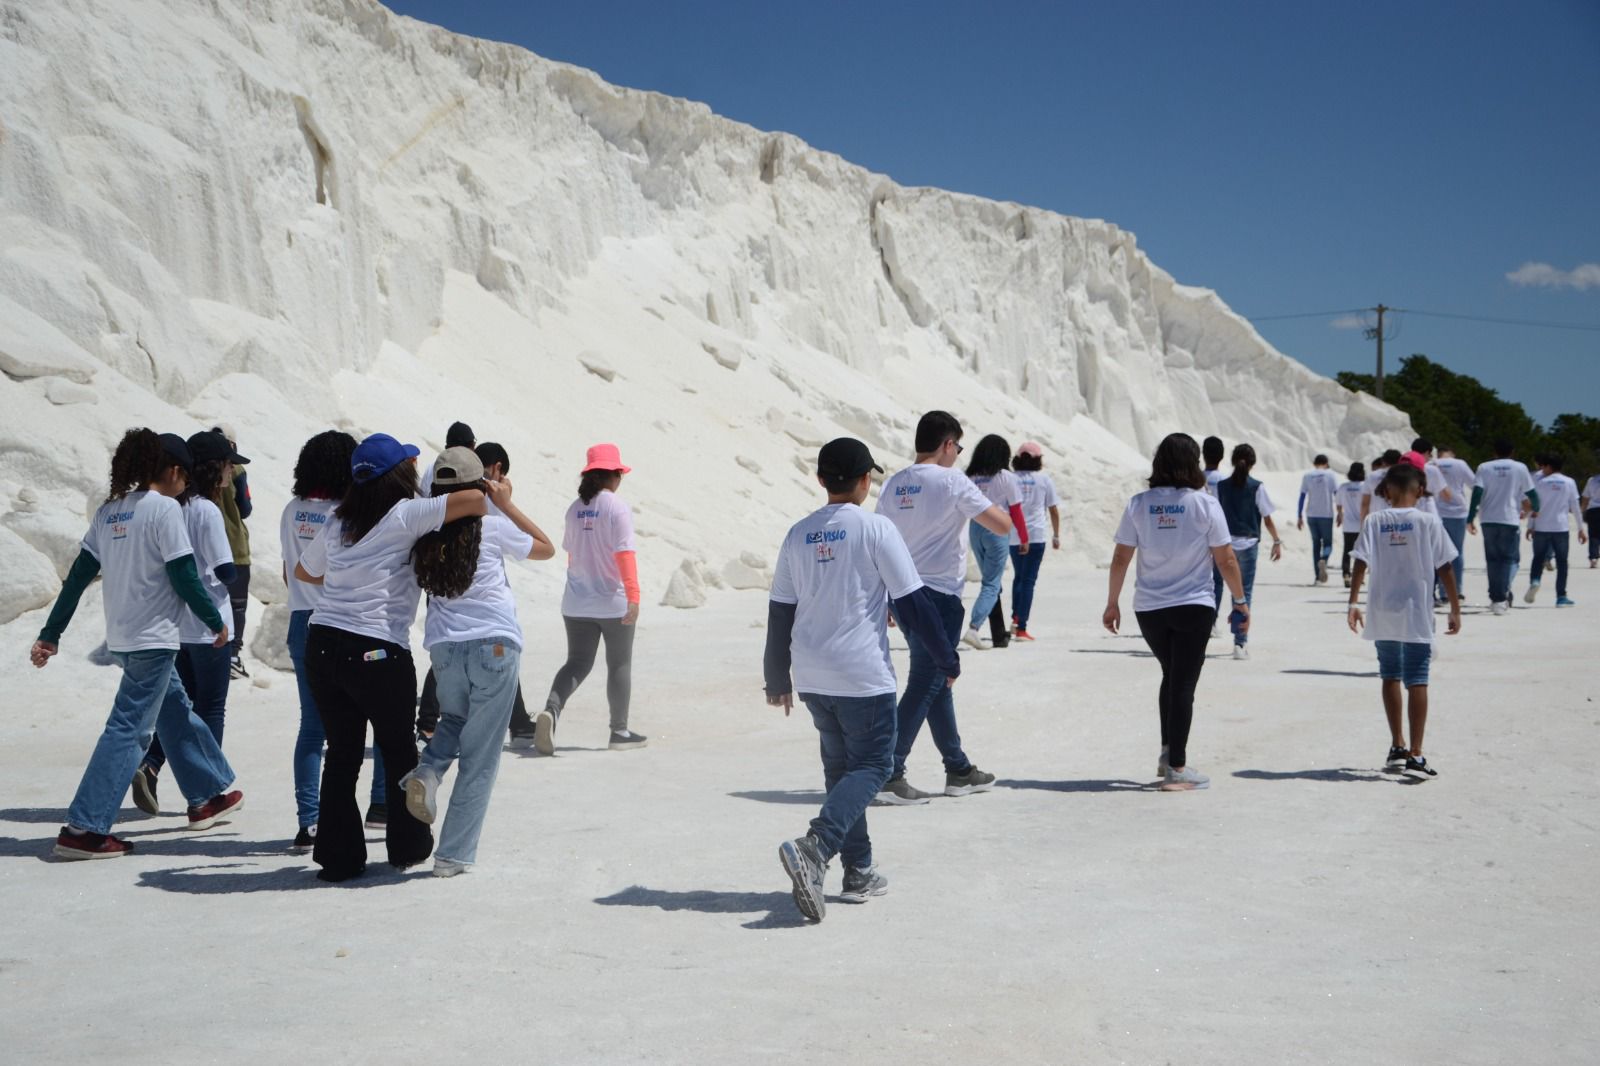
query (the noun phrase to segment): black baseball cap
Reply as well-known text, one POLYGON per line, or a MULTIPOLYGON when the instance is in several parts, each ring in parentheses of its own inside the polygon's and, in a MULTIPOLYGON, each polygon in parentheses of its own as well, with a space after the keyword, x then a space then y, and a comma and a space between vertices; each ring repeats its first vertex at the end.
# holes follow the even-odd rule
POLYGON ((472 427, 463 422, 458 421, 451 424, 447 431, 446 440, 446 448, 455 447, 474 447, 476 440, 472 427))
POLYGON ((188 439, 187 446, 196 463, 218 460, 228 461, 238 465, 248 464, 249 460, 238 454, 233 446, 221 431, 213 429, 196 433, 188 439))
POLYGON ((194 462, 194 458, 190 449, 184 438, 172 433, 163 433, 158 435, 164 451, 168 457, 182 467, 186 473, 192 473, 194 462))
POLYGON ((823 445, 818 454, 817 467, 818 476, 830 479, 858 478, 869 471, 884 472, 882 467, 876 464, 867 446, 855 438, 844 437, 835 439, 823 445))

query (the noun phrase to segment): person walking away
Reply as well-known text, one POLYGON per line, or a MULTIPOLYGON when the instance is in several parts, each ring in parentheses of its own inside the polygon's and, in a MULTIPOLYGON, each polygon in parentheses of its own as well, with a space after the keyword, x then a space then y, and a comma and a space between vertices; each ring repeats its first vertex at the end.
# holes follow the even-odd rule
POLYGON ((1202 446, 1202 455, 1204 464, 1205 492, 1215 497, 1215 486, 1225 476, 1220 467, 1226 453, 1224 442, 1217 436, 1209 436, 1204 439, 1202 446))
POLYGON ((1542 476, 1538 482, 1539 509, 1531 515, 1527 537, 1532 542, 1533 558, 1529 585, 1524 598, 1526 603, 1533 604, 1539 592, 1546 562, 1553 559, 1556 569, 1556 604, 1557 608, 1574 606, 1575 602, 1567 597, 1568 557, 1570 531, 1569 518, 1576 521, 1580 545, 1587 543, 1588 538, 1584 530, 1580 497, 1575 481, 1562 472, 1565 457, 1549 452, 1541 461, 1542 476))
POLYGON ((1428 777, 1437 775, 1422 753, 1428 708, 1429 668, 1435 634, 1432 587, 1436 579, 1443 585, 1450 605, 1446 633, 1453 635, 1461 630, 1460 604, 1450 563, 1456 553, 1437 516, 1415 507, 1426 491, 1425 471, 1408 464, 1395 464, 1384 477, 1386 506, 1367 516, 1359 539, 1348 609, 1350 631, 1375 642, 1382 685, 1382 699, 1392 741, 1385 767, 1428 777), (1365 616, 1359 604, 1362 583, 1370 570, 1372 579, 1365 616), (1405 695, 1406 722, 1402 722, 1402 689, 1405 695), (1405 724, 1409 726, 1410 740, 1406 740, 1405 724))
POLYGON ((839 854, 844 864, 843 902, 861 903, 887 892, 888 881, 875 862, 865 810, 893 772, 897 723, 896 682, 887 636, 887 608, 891 602, 903 628, 928 648, 946 687, 959 676, 960 663, 941 612, 928 593, 896 526, 885 517, 862 510, 875 472, 882 473, 865 444, 850 437, 825 443, 817 459, 818 482, 827 494, 827 504, 790 528, 780 550, 771 589, 763 671, 767 704, 791 713, 796 689, 819 734, 826 798, 805 836, 779 845, 780 861, 791 880, 796 904, 804 917, 819 922, 825 915, 824 878, 831 858, 839 854))
MULTIPOLYGON (((527 710, 519 678, 516 688, 509 727, 508 748, 515 750, 525 750, 534 747, 535 735, 534 722, 527 710)), ((497 482, 509 476, 510 460, 506 449, 498 442, 482 442, 473 449, 484 468, 484 481, 497 482)), ((489 514, 494 515, 498 513, 492 495, 488 502, 489 514)), ((429 676, 433 673, 430 667, 429 676)))
POLYGON ((896 526, 936 609, 946 638, 936 649, 916 629, 905 629, 910 658, 906 687, 897 707, 897 734, 893 772, 877 796, 885 804, 922 804, 932 795, 915 788, 905 779, 906 760, 925 721, 943 760, 946 776, 945 795, 963 796, 993 788, 995 777, 975 767, 962 748, 951 689, 941 668, 945 647, 954 650, 959 640, 964 616, 960 596, 965 577, 967 550, 964 536, 968 520, 975 519, 992 533, 1009 535, 1012 521, 954 466, 961 451, 961 424, 950 413, 935 410, 922 415, 915 432, 916 461, 884 482, 876 510, 896 526))
POLYGON ((293 571, 300 580, 322 585, 322 597, 312 613, 305 651, 312 692, 328 740, 319 799, 318 828, 312 853, 321 881, 340 882, 363 874, 368 856, 355 792, 370 721, 375 748, 382 751, 386 805, 385 845, 388 862, 398 870, 426 861, 433 848, 432 832, 406 809, 399 780, 418 763, 414 737, 418 684, 408 639, 420 596, 411 559, 415 541, 453 520, 487 513, 482 492, 457 492, 444 497, 416 499, 418 449, 379 432, 364 439, 351 455, 351 485, 319 535, 305 548, 293 571))
MULTIPOLYGON (((203 589, 218 613, 230 606, 228 583, 233 577, 234 565, 219 502, 223 486, 231 482, 233 462, 240 458, 220 432, 208 431, 192 435, 186 443, 194 465, 186 490, 177 497, 203 589)), ((230 649, 214 647, 215 633, 187 606, 179 614, 179 650, 175 663, 178 675, 196 716, 207 726, 219 748, 222 744, 230 676, 230 649)), ((152 742, 131 784, 135 805, 147 814, 159 814, 157 785, 166 757, 159 735, 152 742)))
POLYGON ((1389 449, 1373 462, 1372 466, 1363 484, 1363 497, 1361 511, 1362 521, 1375 509, 1382 509, 1383 503, 1379 490, 1383 484, 1386 470, 1399 462, 1402 456, 1398 449, 1389 449), (1375 494, 1378 498, 1378 504, 1373 502, 1375 494))
MULTIPOLYGON (((1001 437, 990 433, 980 440, 967 467, 967 475, 992 504, 1009 514, 1023 554, 1027 554, 1030 546, 1027 527, 1022 508, 1022 492, 1016 476, 1008 469, 1011 459, 1010 445, 1001 437)), ((999 603, 1008 549, 1007 539, 974 521, 969 525, 969 539, 980 570, 981 588, 972 608, 969 625, 962 641, 976 650, 984 649, 979 635, 981 624, 991 617, 999 603)), ((1005 647, 1008 638, 994 642, 994 647, 1005 647)))
POLYGON ((1476 473, 1469 509, 1467 527, 1469 533, 1476 534, 1479 514, 1483 516, 1482 528, 1491 610, 1494 615, 1505 615, 1512 602, 1512 586, 1520 561, 1520 510, 1525 499, 1534 513, 1540 509, 1540 501, 1528 468, 1514 458, 1514 445, 1503 437, 1492 444, 1496 458, 1480 465, 1476 473))
POLYGON ((1043 538, 1047 514, 1051 530, 1051 546, 1060 550, 1060 501, 1054 481, 1043 470, 1043 449, 1036 441, 1025 441, 1019 447, 1011 462, 1022 496, 1023 524, 1032 535, 1032 545, 1023 544, 1023 531, 1015 523, 1009 536, 1010 550, 1015 577, 1013 585, 1013 635, 1016 640, 1031 641, 1031 612, 1038 576, 1044 557, 1043 538))
POLYGON ((1351 583, 1352 550, 1360 531, 1362 490, 1366 474, 1364 463, 1354 461, 1348 469, 1346 481, 1339 487, 1336 504, 1336 521, 1340 528, 1343 541, 1343 551, 1341 567, 1344 586, 1348 588, 1351 583))
POLYGON ((425 825, 435 822, 438 785, 457 759, 460 767, 435 855, 434 875, 451 876, 468 870, 477 862, 477 846, 500 762, 501 740, 507 729, 515 696, 523 637, 506 573, 505 558, 543 560, 555 556, 554 544, 513 502, 510 479, 485 480, 483 464, 471 448, 447 448, 433 465, 432 495, 438 497, 455 493, 488 492, 498 513, 461 518, 418 540, 412 554, 417 581, 428 597, 424 645, 431 655, 441 710, 438 726, 419 757, 417 766, 400 780, 410 813, 425 825))
MULTIPOLYGON (((230 679, 241 679, 250 676, 242 660, 251 571, 248 527, 244 524, 253 512, 253 504, 244 467, 250 460, 244 459, 234 464, 232 479, 223 488, 219 502, 232 552, 235 576, 228 586, 233 624, 230 664, 230 679)), ((231 449, 237 450, 237 435, 230 425, 213 426, 213 431, 222 434, 231 449)))
POLYGON ((535 747, 543 755, 554 755, 554 730, 567 703, 591 670, 602 639, 605 645, 610 726, 609 750, 631 750, 645 747, 649 738, 629 729, 632 651, 641 599, 632 511, 616 492, 631 468, 623 464, 617 445, 605 442, 588 448, 577 495, 565 514, 563 545, 569 560, 561 609, 567 637, 567 659, 554 678, 544 707, 535 718, 535 747))
MULTIPOLYGON (((1281 559, 1282 543, 1272 518, 1275 509, 1264 484, 1249 474, 1256 462, 1256 455, 1252 446, 1242 443, 1234 447, 1231 457, 1234 470, 1229 477, 1217 483, 1217 500, 1225 516, 1232 537, 1231 544, 1241 577, 1244 598, 1248 606, 1253 603, 1253 588, 1257 565, 1261 528, 1264 523, 1273 540, 1269 559, 1275 563, 1281 559)), ((1230 628, 1233 638, 1233 659, 1248 660, 1248 626, 1237 625, 1230 612, 1230 628)), ((1216 567, 1213 578, 1214 606, 1219 614, 1223 585, 1221 567, 1216 567)))
POLYGON ((1161 740, 1158 770, 1161 791, 1189 791, 1208 788, 1209 778, 1189 764, 1187 746, 1192 723, 1194 697, 1217 612, 1211 589, 1211 572, 1219 570, 1232 598, 1231 623, 1236 633, 1249 630, 1250 608, 1227 520, 1217 499, 1205 492, 1205 475, 1199 465, 1199 450, 1191 436, 1177 432, 1164 438, 1154 455, 1147 490, 1134 495, 1125 509, 1117 530, 1102 623, 1111 634, 1120 633, 1120 596, 1129 565, 1137 559, 1134 609, 1142 636, 1163 670, 1158 700, 1161 740))
POLYGON ((1600 473, 1589 477, 1582 492, 1580 501, 1583 512, 1584 521, 1588 528, 1588 557, 1591 570, 1600 566, 1600 473))
POLYGON ((1297 507, 1297 528, 1303 530, 1309 522, 1313 552, 1314 584, 1325 584, 1328 580, 1328 560, 1331 555, 1333 540, 1332 535, 1339 482, 1329 467, 1327 455, 1319 454, 1314 459, 1313 470, 1303 475, 1297 507))
POLYGON ((206 725, 197 718, 176 672, 180 615, 186 606, 209 626, 215 648, 228 647, 228 624, 204 593, 176 496, 185 491, 193 461, 184 438, 140 428, 127 431, 112 456, 108 497, 95 513, 62 589, 29 655, 33 667, 44 668, 53 656, 85 590, 97 575, 102 577, 107 647, 124 672, 108 719, 83 774, 53 849, 63 859, 117 858, 134 852, 134 844, 111 834, 124 795, 154 733, 163 735, 177 784, 186 799, 189 828, 200 831, 223 821, 243 805, 243 792, 231 789, 235 775, 206 725))
MULTIPOLYGON (((437 696, 435 675, 431 664, 424 677, 418 708, 417 744, 419 752, 432 735, 439 718, 440 708, 437 696)), ((476 444, 474 430, 467 424, 457 420, 446 429, 445 448, 462 447, 475 450, 476 444)), ((430 497, 435 464, 430 464, 419 477, 419 496, 430 497)))
POLYGON ((1436 513, 1457 553, 1451 564, 1460 603, 1466 603, 1464 580, 1464 552, 1471 493, 1475 480, 1475 472, 1470 464, 1459 458, 1450 447, 1440 446, 1434 464, 1442 480, 1442 485, 1436 492, 1434 503, 1436 513))

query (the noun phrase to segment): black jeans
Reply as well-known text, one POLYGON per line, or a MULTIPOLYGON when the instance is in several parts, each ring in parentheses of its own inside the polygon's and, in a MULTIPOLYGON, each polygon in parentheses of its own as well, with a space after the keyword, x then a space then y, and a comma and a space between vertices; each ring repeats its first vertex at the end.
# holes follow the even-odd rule
POLYGON ((228 586, 232 615, 231 647, 235 656, 242 654, 251 569, 249 564, 236 565, 236 578, 228 586))
POLYGON ((374 745, 383 755, 387 809, 386 846, 388 861, 398 867, 412 866, 431 856, 433 845, 431 830, 408 812, 398 781, 418 764, 414 735, 417 680, 410 651, 396 644, 326 626, 311 625, 307 642, 306 661, 308 680, 327 736, 313 860, 336 879, 360 874, 366 862, 366 842, 356 787, 365 751, 367 722, 372 724, 374 745))
POLYGON ((1142 636, 1161 665, 1163 673, 1159 701, 1162 744, 1168 748, 1169 765, 1180 768, 1187 765, 1186 747, 1192 721, 1194 692, 1205 661, 1206 648, 1218 613, 1209 606, 1190 604, 1136 613, 1142 636))
POLYGON ((1352 552, 1360 532, 1343 531, 1343 546, 1342 569, 1343 576, 1350 577, 1352 573, 1352 552))
MULTIPOLYGON (((417 727, 421 733, 431 736, 436 728, 440 717, 440 707, 437 695, 437 684, 434 672, 430 666, 424 680, 419 703, 417 727)), ((516 691, 509 731, 512 736, 533 736, 534 724, 527 711, 519 681, 516 691)))
POLYGON ((1600 507, 1591 507, 1583 512, 1583 516, 1588 528, 1588 559, 1593 560, 1600 559, 1600 507))
POLYGON ((997 598, 996 603, 989 616, 989 625, 993 647, 1003 647, 1008 644, 1010 638, 1003 607, 1003 598, 997 598))

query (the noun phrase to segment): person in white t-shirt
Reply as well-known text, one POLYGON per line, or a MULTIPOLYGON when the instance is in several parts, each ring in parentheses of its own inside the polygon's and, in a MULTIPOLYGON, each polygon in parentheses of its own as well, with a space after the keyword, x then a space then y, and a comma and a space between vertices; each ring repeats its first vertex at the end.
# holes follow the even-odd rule
POLYGON ((1314 469, 1303 476, 1297 506, 1297 528, 1303 530, 1310 523, 1315 585, 1328 582, 1328 560, 1331 555, 1338 480, 1329 467, 1327 455, 1319 454, 1314 459, 1314 469))
POLYGON ((556 554, 550 539, 512 503, 510 479, 486 480, 483 465, 471 448, 447 448, 433 465, 432 496, 487 491, 497 513, 459 519, 419 539, 412 557, 418 583, 428 595, 424 645, 431 657, 440 706, 440 719, 414 770, 400 779, 410 813, 427 825, 435 822, 437 786, 458 758, 459 770, 435 856, 434 875, 451 876, 468 870, 477 862, 477 846, 500 761, 501 739, 507 729, 517 688, 523 638, 506 572, 505 559, 545 560, 556 554))
POLYGON ((1382 487, 1386 505, 1365 518, 1355 554, 1357 559, 1349 598, 1348 621, 1351 631, 1375 642, 1382 682, 1382 700, 1392 740, 1385 767, 1428 776, 1436 775, 1422 753, 1428 708, 1429 667, 1435 635, 1433 587, 1436 580, 1443 585, 1450 605, 1446 633, 1457 634, 1461 625, 1460 604, 1450 563, 1456 553, 1437 516, 1415 507, 1426 491, 1426 474, 1420 467, 1399 462, 1390 467, 1382 487), (1365 615, 1359 605, 1362 583, 1369 571, 1372 578, 1365 615), (1408 745, 1402 719, 1402 689, 1411 738, 1408 745))
POLYGON ((825 914, 823 884, 829 859, 839 854, 845 866, 842 900, 858 904, 886 892, 888 881, 875 865, 865 812, 894 769, 897 724, 896 681, 887 638, 888 607, 891 602, 903 629, 929 648, 945 685, 953 684, 961 666, 941 617, 896 526, 885 517, 862 510, 875 472, 882 473, 865 444, 850 437, 825 443, 817 458, 818 481, 827 494, 827 504, 791 527, 782 542, 771 587, 763 672, 767 704, 791 712, 796 690, 819 733, 826 797, 806 836, 780 844, 780 860, 792 880, 794 900, 804 916, 818 922, 825 914))
POLYGON ((1365 465, 1360 462, 1353 462, 1347 472, 1347 480, 1340 485, 1336 497, 1336 521, 1340 528, 1343 541, 1343 551, 1341 567, 1344 586, 1348 588, 1351 583, 1352 550, 1360 531, 1361 523, 1363 484, 1366 476, 1365 465))
MULTIPOLYGON (((475 434, 471 426, 461 421, 455 421, 448 427, 445 439, 445 449, 463 447, 476 450, 475 434)), ((435 472, 435 464, 431 464, 419 475, 419 496, 432 497, 432 483, 435 472)))
POLYGON ((1588 478, 1581 493, 1580 498, 1584 521, 1588 528, 1588 557, 1591 570, 1600 566, 1600 473, 1588 478))
POLYGON ((1389 449, 1373 461, 1366 479, 1363 484, 1363 496, 1361 510, 1362 521, 1375 509, 1382 509, 1384 502, 1379 491, 1385 478, 1387 469, 1399 462, 1403 454, 1397 449, 1389 449))
MULTIPOLYGON (((320 534, 351 484, 351 457, 358 443, 349 433, 330 429, 309 438, 300 450, 293 472, 292 496, 280 516, 279 541, 290 614, 286 643, 296 676, 300 715, 293 755, 293 775, 298 828, 290 850, 307 853, 314 845, 320 801, 320 785, 325 733, 312 691, 305 654, 312 613, 322 597, 322 587, 299 579, 293 571, 305 550, 320 534)), ((387 820, 387 796, 381 748, 374 746, 368 823, 387 820)))
POLYGON ((1576 521, 1580 545, 1588 542, 1584 531, 1580 496, 1576 483, 1562 472, 1565 457, 1551 452, 1540 458, 1541 474, 1536 486, 1540 503, 1538 511, 1530 515, 1527 537, 1533 544, 1533 560, 1525 602, 1533 604, 1539 592, 1546 562, 1553 559, 1556 570, 1556 607, 1570 607, 1576 605, 1567 595, 1568 557, 1571 522, 1576 521))
POLYGON ((602 639, 605 645, 611 750, 632 750, 646 746, 648 737, 629 728, 632 650, 641 600, 632 511, 616 492, 631 468, 623 464, 616 444, 604 443, 589 447, 576 498, 566 511, 562 546, 569 558, 561 609, 567 636, 567 659, 553 679, 546 703, 535 718, 535 747, 543 755, 554 755, 553 734, 563 709, 592 668, 602 639))
POLYGON ((1477 471, 1468 515, 1467 530, 1475 535, 1480 509, 1491 611, 1495 615, 1505 615, 1512 602, 1514 581, 1520 562, 1520 521, 1523 513, 1537 512, 1541 505, 1529 469, 1514 458, 1514 445, 1507 439, 1498 439, 1492 444, 1496 458, 1480 465, 1477 471))
POLYGON ((1458 595, 1462 603, 1466 602, 1464 579, 1464 552, 1470 499, 1476 475, 1469 463, 1457 457, 1453 449, 1446 446, 1439 446, 1434 464, 1442 480, 1442 485, 1434 491, 1434 508, 1457 554, 1452 564, 1458 595))
MULTIPOLYGON (((1262 525, 1273 539, 1269 558, 1274 564, 1281 559, 1282 543, 1272 518, 1275 508, 1264 484, 1249 475, 1257 460, 1252 446, 1240 443, 1232 451, 1233 473, 1216 484, 1216 497, 1229 526, 1233 552, 1240 571, 1246 603, 1253 603, 1253 591, 1262 525)), ((1248 660, 1249 629, 1236 624, 1230 614, 1234 660, 1248 660)), ((1218 568, 1213 575, 1214 601, 1220 614, 1223 579, 1218 568)))
POLYGON ((1202 446, 1202 457, 1204 465, 1205 491, 1214 497, 1216 484, 1225 476, 1220 467, 1226 455, 1225 445, 1221 438, 1214 436, 1209 436, 1204 439, 1202 446))
MULTIPOLYGON (((971 610, 968 629, 961 639, 975 650, 984 649, 979 634, 981 625, 986 618, 991 624, 992 647, 1006 647, 1010 638, 1004 624, 1000 607, 1001 585, 1008 553, 1007 538, 986 528, 975 520, 969 524, 968 537, 981 574, 981 588, 971 610)), ((1019 530, 1024 553, 1029 549, 1029 529, 1023 514, 1023 494, 1017 478, 1008 468, 1011 458, 1010 446, 1002 437, 990 433, 979 441, 967 466, 967 476, 995 506, 1010 514, 1015 536, 1019 530)))
POLYGON ((1142 636, 1163 669, 1159 700, 1161 747, 1158 765, 1162 791, 1184 791, 1207 788, 1210 779, 1189 765, 1187 747, 1192 720, 1194 695, 1217 614, 1212 591, 1212 572, 1217 570, 1232 595, 1232 624, 1237 632, 1249 629, 1250 609, 1226 518, 1218 501, 1205 492, 1205 477, 1199 465, 1199 449, 1189 435, 1175 432, 1163 439, 1154 456, 1147 490, 1132 497, 1117 528, 1103 626, 1116 635, 1121 625, 1120 596, 1130 563, 1138 560, 1134 607, 1142 636))
MULTIPOLYGON (((219 504, 223 488, 232 481, 234 460, 240 458, 223 433, 213 430, 194 434, 186 441, 194 464, 188 486, 178 498, 204 591, 219 613, 230 606, 230 587, 235 575, 234 557, 219 504)), ((196 716, 207 725, 220 749, 222 744, 233 653, 231 648, 214 648, 214 633, 187 607, 179 619, 180 650, 175 664, 196 716)), ((135 804, 147 814, 159 814, 157 785, 166 757, 159 735, 151 744, 131 784, 135 804)))
POLYGON ((193 459, 183 438, 142 428, 127 431, 112 456, 109 495, 96 512, 49 617, 29 652, 32 665, 43 669, 55 655, 82 595, 96 576, 101 576, 107 647, 123 671, 112 709, 67 812, 67 822, 57 836, 53 854, 64 859, 116 858, 133 852, 134 844, 110 834, 125 795, 154 733, 165 737, 174 778, 188 803, 188 824, 192 830, 207 829, 240 808, 244 794, 230 788, 235 776, 208 728, 195 715, 176 670, 181 615, 187 606, 209 627, 215 649, 228 647, 228 625, 203 589, 177 497, 186 489, 193 459))
MULTIPOLYGON (((1009 535, 1012 521, 954 465, 961 451, 962 425, 946 411, 931 411, 920 417, 915 436, 916 462, 887 479, 880 493, 876 510, 897 527, 944 625, 951 650, 960 640, 964 614, 960 597, 967 569, 966 529, 971 519, 996 534, 1009 535)), ((890 804, 926 803, 930 794, 917 789, 905 779, 906 761, 925 721, 945 764, 945 795, 963 796, 993 788, 994 776, 977 768, 963 751, 957 725, 952 691, 938 667, 943 651, 927 644, 916 630, 905 632, 910 654, 906 688, 899 702, 894 772, 878 796, 880 802, 890 804)))
POLYGON ((1010 462, 1022 496, 1023 521, 1031 536, 1031 545, 1024 545, 1021 531, 1014 526, 1010 535, 1010 550, 1014 573, 1012 624, 1014 640, 1031 641, 1031 612, 1036 584, 1045 553, 1044 532, 1047 516, 1051 527, 1051 547, 1058 551, 1061 546, 1060 500, 1054 481, 1043 470, 1043 448, 1038 442, 1024 441, 1010 462))
POLYGON ((352 484, 320 534, 305 549, 293 569, 297 579, 322 586, 322 598, 312 612, 306 650, 312 693, 324 723, 327 743, 313 856, 320 880, 336 882, 359 876, 365 871, 367 853, 356 789, 370 720, 374 743, 383 753, 386 806, 385 844, 388 862, 399 870, 424 862, 433 852, 432 832, 406 809, 400 779, 418 763, 414 738, 418 679, 408 641, 420 597, 411 557, 417 540, 448 522, 487 513, 482 492, 458 492, 445 497, 416 499, 418 449, 379 432, 364 439, 351 455, 352 484))

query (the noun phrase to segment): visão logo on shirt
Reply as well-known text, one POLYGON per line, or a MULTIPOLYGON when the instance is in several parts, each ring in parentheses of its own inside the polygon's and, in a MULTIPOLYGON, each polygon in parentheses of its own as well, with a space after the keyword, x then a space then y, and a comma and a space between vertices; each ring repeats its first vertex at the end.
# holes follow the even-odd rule
POLYGON ((314 539, 327 520, 327 515, 323 513, 314 511, 297 511, 294 519, 297 524, 296 534, 299 539, 308 540, 314 539))
POLYGON ((585 509, 577 512, 577 516, 582 520, 582 530, 591 532, 594 528, 594 521, 599 515, 598 509, 585 509))
POLYGON ((1186 512, 1186 504, 1150 504, 1149 509, 1149 514, 1155 517, 1157 530, 1176 530, 1179 526, 1179 517, 1186 512))
POLYGON ((826 563, 834 560, 832 545, 844 541, 847 536, 847 530, 837 529, 826 529, 807 532, 804 536, 804 542, 808 545, 816 545, 816 563, 826 563))
POLYGON ((1414 523, 1408 520, 1395 522, 1379 522, 1379 532, 1387 536, 1389 546, 1403 546, 1409 543, 1409 533, 1414 530, 1414 523))
POLYGON ((106 515, 105 524, 111 527, 112 538, 116 540, 125 539, 128 534, 128 524, 132 519, 135 513, 130 512, 117 512, 106 515))
POLYGON ((913 484, 897 486, 895 492, 897 506, 902 509, 914 509, 916 502, 914 498, 922 492, 922 486, 913 484))

